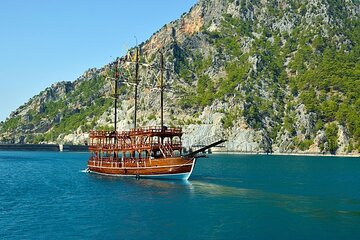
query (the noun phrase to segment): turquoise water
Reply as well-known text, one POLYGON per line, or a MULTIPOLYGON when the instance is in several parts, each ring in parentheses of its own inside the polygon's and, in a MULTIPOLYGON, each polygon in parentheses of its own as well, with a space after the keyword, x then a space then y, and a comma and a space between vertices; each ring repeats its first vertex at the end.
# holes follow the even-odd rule
POLYGON ((86 165, 88 154, 82 153, 20 152, 0 152, 0 239, 359 239, 360 233, 360 158, 310 157, 286 156, 254 156, 215 154, 206 159, 199 159, 189 182, 106 177, 82 172, 86 165))

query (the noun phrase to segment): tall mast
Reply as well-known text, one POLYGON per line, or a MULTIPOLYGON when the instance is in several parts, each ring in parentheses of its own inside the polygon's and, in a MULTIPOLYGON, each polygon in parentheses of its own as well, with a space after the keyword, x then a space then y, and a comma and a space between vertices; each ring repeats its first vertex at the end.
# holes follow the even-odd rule
POLYGON ((136 63, 135 68, 136 66, 135 73, 135 97, 134 95, 135 103, 134 120, 134 129, 138 128, 137 127, 136 125, 137 121, 137 95, 139 79, 138 80, 139 70, 139 47, 137 47, 136 50, 136 63))
POLYGON ((161 100, 160 98, 161 117, 161 129, 163 130, 164 125, 163 120, 163 100, 164 86, 163 79, 164 67, 164 63, 163 54, 164 53, 160 52, 160 94, 161 92, 160 96, 161 100))
POLYGON ((119 75, 118 66, 119 62, 117 60, 116 62, 115 67, 115 71, 114 88, 114 112, 115 110, 114 117, 114 131, 117 131, 117 109, 118 93, 118 83, 119 75))

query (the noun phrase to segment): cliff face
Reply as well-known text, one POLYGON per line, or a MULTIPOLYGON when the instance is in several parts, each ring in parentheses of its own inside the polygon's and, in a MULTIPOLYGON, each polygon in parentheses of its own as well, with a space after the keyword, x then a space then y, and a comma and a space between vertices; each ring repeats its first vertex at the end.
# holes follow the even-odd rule
MULTIPOLYGON (((177 20, 166 25, 140 46, 142 51, 142 62, 156 65, 159 61, 157 52, 161 50, 164 54, 167 68, 166 76, 167 88, 165 108, 165 122, 169 125, 182 125, 185 131, 184 144, 188 146, 209 142, 221 137, 227 138, 226 150, 236 151, 315 152, 357 153, 360 149, 360 4, 356 1, 311 0, 297 1, 280 1, 200 0, 190 11, 177 20)), ((110 128, 113 114, 111 99, 104 98, 111 90, 111 83, 105 79, 113 73, 113 66, 109 64, 100 69, 91 69, 72 83, 68 82, 55 84, 30 100, 18 109, 2 124, 0 142, 58 142, 63 141, 79 143, 86 141, 87 133, 90 129, 110 128)), ((159 95, 155 73, 141 68, 141 73, 138 125, 150 125, 159 124, 159 95)), ((118 115, 121 129, 131 127, 134 108, 131 86, 122 85, 121 90, 121 102, 118 115)), ((122 67, 131 70, 131 66, 122 67)))

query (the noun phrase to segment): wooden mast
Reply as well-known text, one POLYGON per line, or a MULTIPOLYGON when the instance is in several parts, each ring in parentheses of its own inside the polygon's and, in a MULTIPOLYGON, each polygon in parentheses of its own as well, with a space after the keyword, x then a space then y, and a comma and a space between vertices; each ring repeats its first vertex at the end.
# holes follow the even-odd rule
POLYGON ((161 128, 163 132, 164 127, 163 118, 163 100, 164 86, 163 79, 164 67, 164 63, 163 54, 164 53, 160 52, 160 84, 160 100, 161 116, 161 128))
POLYGON ((138 128, 137 127, 137 108, 138 86, 139 81, 138 77, 139 73, 139 47, 137 47, 136 50, 136 57, 135 74, 135 97, 134 95, 135 102, 134 119, 134 129, 138 128))
POLYGON ((115 110, 114 117, 114 132, 118 131, 117 130, 117 109, 118 93, 118 82, 119 74, 118 67, 119 63, 120 62, 116 61, 115 67, 115 71, 114 88, 114 112, 115 110))

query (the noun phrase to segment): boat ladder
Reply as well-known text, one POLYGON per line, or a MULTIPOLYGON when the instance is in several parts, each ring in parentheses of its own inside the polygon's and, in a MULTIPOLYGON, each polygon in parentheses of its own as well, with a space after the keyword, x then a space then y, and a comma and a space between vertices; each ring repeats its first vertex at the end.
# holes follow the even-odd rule
POLYGON ((173 150, 170 144, 168 144, 164 143, 166 144, 161 145, 163 144, 160 144, 159 148, 164 157, 172 157, 173 155, 173 150))

